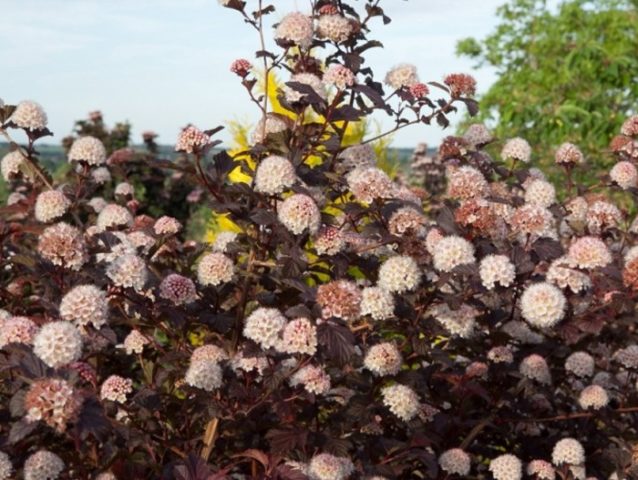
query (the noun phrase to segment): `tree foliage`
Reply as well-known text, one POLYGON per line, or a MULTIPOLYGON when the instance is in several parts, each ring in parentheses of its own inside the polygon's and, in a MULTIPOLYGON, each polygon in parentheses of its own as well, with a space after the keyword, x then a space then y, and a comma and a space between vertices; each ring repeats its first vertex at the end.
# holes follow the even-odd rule
POLYGON ((566 141, 578 142, 587 157, 597 161, 604 161, 604 150, 610 137, 617 131, 626 115, 635 113, 638 90, 638 13, 636 0, 564 0, 555 10, 549 7, 546 0, 512 0, 497 9, 501 24, 485 39, 466 38, 457 44, 457 53, 477 60, 477 66, 489 66, 496 69, 498 79, 482 98, 479 119, 491 123, 500 139, 522 134, 531 144, 544 145, 546 149, 535 152, 545 158, 550 157, 551 149, 566 141))

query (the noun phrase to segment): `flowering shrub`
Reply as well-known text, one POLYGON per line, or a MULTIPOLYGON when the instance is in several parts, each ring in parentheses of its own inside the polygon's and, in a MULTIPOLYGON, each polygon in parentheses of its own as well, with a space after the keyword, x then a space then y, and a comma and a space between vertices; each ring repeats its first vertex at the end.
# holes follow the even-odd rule
MULTIPOLYGON (((443 124, 461 102, 474 112, 474 79, 460 73, 423 85, 414 66, 401 64, 386 75, 384 88, 363 61, 362 53, 379 44, 367 37, 375 17, 388 21, 378 2, 368 2, 362 15, 343 2, 317 1, 309 15, 296 12, 283 16, 273 32, 279 50, 258 52, 267 74, 276 69, 291 75, 279 98, 290 115, 269 113, 267 95, 259 95, 251 63, 241 59, 230 66, 262 113, 250 149, 233 158, 223 151, 209 159, 216 131, 187 126, 176 141, 184 160, 166 166, 178 173, 229 226, 208 245, 183 240, 183 222, 163 212, 153 215, 130 182, 112 185, 136 156, 124 156, 86 135, 75 140, 68 153, 73 169, 64 183, 55 186, 38 162, 35 142, 46 133, 47 114, 33 101, 1 106, 2 135, 21 128, 29 139, 2 159, 2 172, 14 190, 1 216, 0 406, 0 480, 20 472, 25 479, 193 479, 255 478, 328 480, 402 478, 582 479, 635 476, 638 350, 635 323, 638 259, 636 228, 613 202, 613 191, 637 193, 624 163, 594 189, 571 184, 571 173, 582 161, 575 145, 559 147, 556 162, 567 171, 568 193, 561 202, 541 172, 528 166, 533 148, 522 137, 505 142, 501 158, 490 158, 482 148, 495 140, 483 126, 473 126, 464 137, 448 137, 439 148, 447 169, 447 190, 430 218, 423 212, 427 191, 394 181, 375 164, 370 138, 355 146, 342 143, 347 125, 381 109, 397 121, 392 132, 411 124, 443 124), (231 181, 230 174, 237 169, 250 181, 231 181)), ((638 149, 638 119, 629 119, 611 147, 619 162, 635 165, 638 149)), ((223 0, 262 35, 270 6, 248 14, 243 1, 223 0)))

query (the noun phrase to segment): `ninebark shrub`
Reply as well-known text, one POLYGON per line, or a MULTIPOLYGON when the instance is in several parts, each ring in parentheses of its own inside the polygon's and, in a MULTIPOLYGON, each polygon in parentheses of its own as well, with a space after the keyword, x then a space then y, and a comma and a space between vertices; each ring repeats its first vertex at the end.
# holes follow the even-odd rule
POLYGON ((217 129, 184 128, 175 144, 183 159, 172 163, 126 150, 109 153, 100 139, 82 134, 69 147, 70 174, 56 185, 38 162, 37 141, 48 134, 45 110, 30 100, 0 107, 3 136, 22 129, 29 139, 2 159, 2 174, 13 190, 0 218, 0 417, 0 478, 53 479, 253 479, 323 480, 413 478, 541 479, 630 478, 635 475, 638 348, 635 323, 638 276, 637 226, 615 202, 619 194, 636 199, 638 118, 628 119, 609 149, 618 163, 597 185, 588 188, 572 183, 572 170, 586 167, 577 145, 562 145, 555 160, 565 170, 565 199, 529 161, 534 149, 521 137, 504 142, 500 158, 492 158, 482 149, 496 141, 485 127, 473 124, 463 137, 447 137, 438 151, 447 171, 446 191, 434 197, 421 187, 393 180, 376 166, 371 137, 354 146, 343 143, 348 125, 381 109, 396 121, 392 132, 410 125, 436 123, 445 127, 459 104, 476 113, 473 78, 453 73, 440 82, 421 83, 415 66, 401 63, 380 81, 363 59, 367 50, 380 45, 369 37, 372 24, 389 20, 377 1, 360 5, 316 0, 310 13, 286 13, 274 29, 277 48, 267 51, 265 19, 275 10, 271 5, 250 13, 244 1, 224 0, 263 40, 255 63, 263 63, 265 83, 274 69, 290 77, 279 97, 288 114, 271 114, 267 95, 259 95, 252 62, 240 58, 231 67, 262 114, 247 151, 211 154, 217 129), (190 189, 187 200, 210 205, 224 228, 209 244, 183 240, 183 221, 170 214, 171 202, 141 197, 135 187, 154 174, 154 191, 160 192, 156 168, 169 172, 160 185, 176 181, 190 189))

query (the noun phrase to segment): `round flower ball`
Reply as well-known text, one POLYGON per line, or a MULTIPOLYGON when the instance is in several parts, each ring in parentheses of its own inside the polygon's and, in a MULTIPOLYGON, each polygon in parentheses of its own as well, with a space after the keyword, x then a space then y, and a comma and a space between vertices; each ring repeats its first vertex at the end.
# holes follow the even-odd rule
POLYGON ((218 363, 224 360, 228 360, 228 355, 226 351, 216 345, 211 344, 207 344, 196 348, 191 354, 190 363, 195 363, 204 360, 208 360, 213 361, 218 363))
POLYGON ((296 45, 303 48, 310 48, 313 38, 313 23, 310 17, 300 12, 293 12, 284 16, 276 27, 274 37, 279 43, 296 45))
POLYGON ((579 397, 578 402, 582 409, 587 409, 591 408, 597 410, 603 408, 609 404, 609 396, 606 390, 602 386, 596 385, 591 385, 581 390, 579 397))
POLYGON ((504 146, 501 152, 501 157, 506 160, 508 159, 521 161, 528 164, 531 159, 532 150, 529 144, 524 138, 517 137, 507 141, 504 146))
POLYGON ((385 78, 385 83, 395 90, 398 90, 404 87, 408 88, 414 84, 419 83, 419 79, 416 66, 409 64, 400 64, 389 70, 385 78))
POLYGON ((46 113, 41 105, 34 101, 26 100, 19 103, 14 111, 8 121, 17 127, 32 131, 39 130, 44 130, 47 126, 48 122, 48 118, 46 113))
POLYGON ((477 147, 485 145, 493 141, 494 137, 487 127, 483 124, 471 124, 467 129, 463 135, 463 139, 470 145, 477 147))
POLYGON ((550 182, 539 179, 535 179, 527 187, 525 193, 525 201, 528 203, 540 206, 544 208, 548 208, 556 202, 556 192, 554 187, 550 182))
POLYGON ((552 461, 554 465, 559 466, 563 464, 576 465, 581 465, 585 463, 585 451, 581 443, 577 440, 573 438, 565 438, 558 441, 555 445, 552 452, 552 461))
POLYGON ((291 376, 289 382, 292 387, 299 385, 303 385, 304 389, 308 392, 317 395, 323 395, 329 392, 331 385, 331 378, 324 368, 312 365, 306 365, 291 376))
POLYGON ((102 232, 110 228, 125 227, 131 226, 133 223, 133 216, 126 208, 116 204, 107 204, 100 212, 97 217, 96 224, 98 231, 102 232))
POLYGON ((297 318, 287 323, 283 329, 282 340, 282 347, 277 349, 286 353, 293 354, 300 354, 315 355, 317 348, 317 331, 315 326, 306 318, 297 318))
POLYGON ((138 291, 142 290, 148 279, 148 272, 145 261, 139 256, 132 254, 126 254, 118 257, 110 263, 106 270, 106 274, 113 283, 118 286, 124 288, 132 288, 138 291))
POLYGON ((319 229, 321 217, 319 209, 313 199, 307 195, 303 194, 294 194, 287 198, 279 205, 278 212, 278 219, 292 234, 299 235, 307 231, 311 233, 316 233, 319 229))
POLYGON ((555 153, 555 162, 560 165, 573 166, 584 162, 584 156, 579 148, 575 145, 571 143, 563 143, 557 150, 555 153))
POLYGON ((185 382, 189 385, 210 392, 219 388, 222 384, 222 369, 216 361, 207 359, 203 359, 195 362, 191 362, 185 376, 185 382))
POLYGON ((595 364, 594 358, 588 352, 579 351, 571 354, 565 361, 565 370, 579 377, 589 377, 594 374, 595 364))
POLYGON ((65 468, 65 465, 61 458, 52 452, 45 450, 39 450, 27 458, 24 465, 24 480, 56 480, 65 468))
POLYGON ((321 227, 313 241, 315 249, 318 255, 335 255, 341 251, 346 245, 346 238, 339 228, 329 225, 321 227))
POLYGON ((101 185, 111 182, 112 178, 110 171, 107 167, 102 166, 96 168, 91 171, 91 177, 94 183, 101 185))
POLYGON ((182 228, 181 224, 178 220, 173 217, 167 216, 166 215, 161 217, 157 220, 153 226, 153 230, 156 235, 174 235, 180 232, 182 228))
POLYGON ((521 313, 523 317, 529 324, 538 328, 549 328, 555 326, 565 316, 566 302, 565 297, 561 290, 555 286, 547 282, 542 282, 528 286, 522 294, 520 302, 521 313))
MULTIPOLYGON (((316 75, 309 73, 298 73, 291 77, 290 82, 299 83, 309 87, 322 99, 326 100, 327 96, 326 87, 322 80, 316 75)), ((283 89, 284 96, 288 102, 293 103, 298 102, 306 98, 308 95, 289 86, 285 85, 283 89)))
POLYGON ((526 470, 528 475, 540 480, 555 480, 556 476, 555 470, 551 463, 543 460, 532 460, 528 465, 526 470))
POLYGON ((361 294, 360 311, 361 315, 369 315, 374 320, 380 321, 390 319, 394 314, 395 303, 392 293, 381 287, 367 287, 362 290, 361 294))
POLYGON ((107 323, 108 315, 108 303, 106 293, 101 290, 95 285, 79 285, 70 290, 61 300, 59 309, 60 317, 64 320, 74 322, 77 326, 82 327, 92 324, 95 329, 99 329, 107 323))
POLYGON ((21 173, 21 168, 23 164, 24 160, 20 151, 16 150, 8 153, 2 158, 0 165, 0 170, 2 174, 3 179, 7 182, 9 182, 16 177, 21 173))
POLYGON ((254 181, 255 191, 269 195, 273 195, 281 193, 294 184, 297 178, 295 169, 291 162, 283 156, 271 155, 262 160, 259 164, 256 171, 254 181))
POLYGON ((48 190, 39 194, 36 200, 34 213, 36 220, 43 223, 47 223, 64 215, 67 211, 71 204, 69 200, 62 192, 55 190, 48 190))
POLYGON ((183 305, 194 301, 197 297, 197 291, 194 283, 188 278, 178 274, 170 274, 163 279, 159 287, 160 293, 160 297, 170 301, 176 305, 183 305))
POLYGON ((175 152, 194 153, 199 152, 205 148, 210 142, 210 137, 205 133, 193 125, 189 125, 182 130, 179 135, 175 147, 175 152))
MULTIPOLYGON (((103 165, 106 161, 106 150, 102 141, 92 136, 85 136, 79 138, 74 141, 69 151, 68 156, 69 162, 83 162, 89 165, 94 166, 103 165)), ((110 180, 110 173, 108 181, 110 180)))
POLYGON ((259 344, 262 348, 266 349, 274 347, 278 344, 280 333, 286 323, 286 319, 277 308, 271 308, 259 307, 246 318, 243 333, 245 337, 259 344))
POLYGON ((532 380, 534 380, 542 384, 551 384, 551 374, 548 365, 544 358, 537 354, 531 354, 523 359, 519 367, 519 370, 522 375, 532 380))
POLYGON ((638 185, 638 171, 632 162, 626 161, 620 161, 614 165, 610 171, 610 177, 613 182, 619 185, 622 189, 626 190, 630 188, 636 188, 638 185))
POLYGON ((320 38, 327 39, 337 43, 345 42, 349 38, 353 31, 353 28, 349 20, 343 16, 338 14, 329 14, 325 15, 321 15, 317 22, 317 33, 320 38))
POLYGON ((320 453, 312 457, 308 465, 308 471, 309 477, 313 480, 346 480, 354 471, 354 465, 350 459, 343 457, 339 457, 325 453, 320 453))
POLYGON ((381 392, 383 405, 389 408, 392 413, 402 420, 407 422, 413 418, 419 413, 420 407, 419 397, 410 387, 399 384, 384 387, 381 392))
POLYGON ((86 244, 83 236, 80 230, 64 222, 60 222, 44 229, 38 240, 37 250, 39 255, 45 260, 54 265, 72 270, 77 271, 85 264, 88 259, 86 244))
POLYGON ((386 173, 376 167, 367 167, 363 166, 353 170, 346 175, 346 180, 352 194, 358 201, 366 203, 372 203, 375 199, 382 198, 387 198, 393 187, 393 183, 386 173))
POLYGON ((378 280, 378 286, 392 293, 402 293, 413 290, 418 286, 421 278, 421 273, 415 260, 409 256, 394 256, 389 258, 383 263, 379 269, 378 280))
POLYGON ((440 468, 449 474, 454 474, 462 476, 465 476, 469 474, 471 467, 471 460, 469 455, 463 450, 459 448, 454 448, 446 451, 440 455, 438 461, 440 468))
POLYGON ((222 253, 212 253, 204 256, 197 265, 197 275, 198 281, 201 285, 208 286, 210 285, 215 286, 232 281, 235 268, 232 260, 222 253))
POLYGON ((269 135, 284 132, 289 128, 286 118, 275 114, 269 113, 266 117, 261 119, 257 124, 252 133, 251 138, 252 145, 264 142, 269 135))
POLYGON ((523 475, 523 466, 521 460, 517 457, 511 454, 504 454, 490 461, 489 469, 495 480, 521 480, 523 475))
POLYGON ((132 330, 125 338, 121 347, 123 347, 127 354, 139 354, 143 353, 144 347, 150 343, 150 340, 145 337, 140 331, 136 330, 132 330))
POLYGON ((34 337, 38 331, 38 326, 31 320, 27 317, 19 316, 14 316, 0 322, 0 348, 12 343, 18 343, 31 345, 34 337))
POLYGON ((402 363, 402 357, 395 344, 389 342, 385 342, 371 347, 364 358, 364 367, 377 376, 396 375, 400 370, 402 363))
POLYGON ((322 81, 327 85, 336 87, 339 90, 344 90, 348 87, 353 86, 356 82, 356 76, 350 69, 342 65, 333 63, 325 70, 322 81))
POLYGON ((568 252, 567 259, 571 266, 583 269, 592 269, 605 267, 612 262, 612 256, 607 246, 599 237, 587 236, 575 240, 571 245, 568 252))
POLYGON ((377 159, 375 149, 369 144, 358 144, 347 147, 338 155, 337 159, 338 161, 335 166, 335 170, 339 175, 344 174, 361 167, 375 167, 377 159))
POLYGON ((126 402, 128 394, 132 393, 133 389, 133 384, 131 379, 126 378, 116 375, 110 375, 102 384, 100 390, 100 398, 102 399, 124 404, 126 402))
POLYGON ((473 245, 462 237, 455 235, 451 235, 440 239, 435 245, 433 249, 433 263, 435 269, 444 272, 450 272, 459 265, 472 264, 475 262, 474 251, 473 245))
POLYGON ((9 456, 4 452, 0 452, 0 480, 8 480, 11 478, 13 471, 13 467, 9 456))
POLYGON ((479 265, 479 273, 483 286, 489 290, 493 289, 497 283, 503 287, 509 287, 514 282, 516 274, 515 271, 515 267, 506 255, 500 255, 490 254, 483 258, 479 265))
POLYGON ((462 166, 462 167, 454 169, 449 173, 448 178, 447 195, 451 198, 461 200, 466 200, 478 197, 483 197, 489 190, 489 185, 483 174, 475 168, 470 166, 462 166))
POLYGON ((35 336, 33 342, 33 351, 44 363, 53 368, 57 368, 78 360, 82 353, 82 339, 80 333, 72 323, 65 321, 54 321, 43 325, 35 336))

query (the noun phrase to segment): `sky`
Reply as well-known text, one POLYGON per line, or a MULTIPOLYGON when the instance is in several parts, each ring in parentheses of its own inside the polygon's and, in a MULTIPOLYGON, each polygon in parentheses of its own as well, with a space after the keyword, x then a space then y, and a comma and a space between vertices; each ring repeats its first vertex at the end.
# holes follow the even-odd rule
MULTIPOLYGON (((49 126, 55 135, 50 141, 57 142, 71 132, 74 120, 85 117, 90 110, 101 110, 108 125, 125 119, 132 123, 134 141, 139 143, 142 130, 153 130, 159 134, 159 143, 174 143, 181 127, 189 123, 207 129, 235 120, 254 124, 260 115, 248 98, 238 79, 228 69, 231 62, 240 57, 251 58, 259 47, 255 31, 243 22, 238 13, 221 7, 215 0, 0 0, 2 8, 2 27, 0 31, 0 97, 8 104, 28 99, 40 102, 49 115, 49 126)), ((385 0, 382 4, 393 21, 387 26, 376 20, 371 36, 383 42, 385 48, 369 50, 367 60, 380 79, 395 63, 408 62, 417 65, 422 81, 441 80, 446 73, 471 72, 478 81, 479 92, 485 91, 496 76, 490 69, 471 70, 474 62, 454 56, 456 40, 469 36, 482 38, 495 28, 495 9, 505 0, 385 0)), ((443 131, 437 126, 414 126, 394 135, 393 146, 410 148, 421 141, 435 145, 451 130, 443 131)), ((271 0, 278 10, 269 19, 273 23, 292 10, 308 11, 307 0, 271 0)), ((265 38, 270 49, 276 49, 270 27, 265 38)), ((227 142, 229 134, 223 133, 221 139, 227 142)), ((362 6, 363 0, 352 2, 362 6)))

